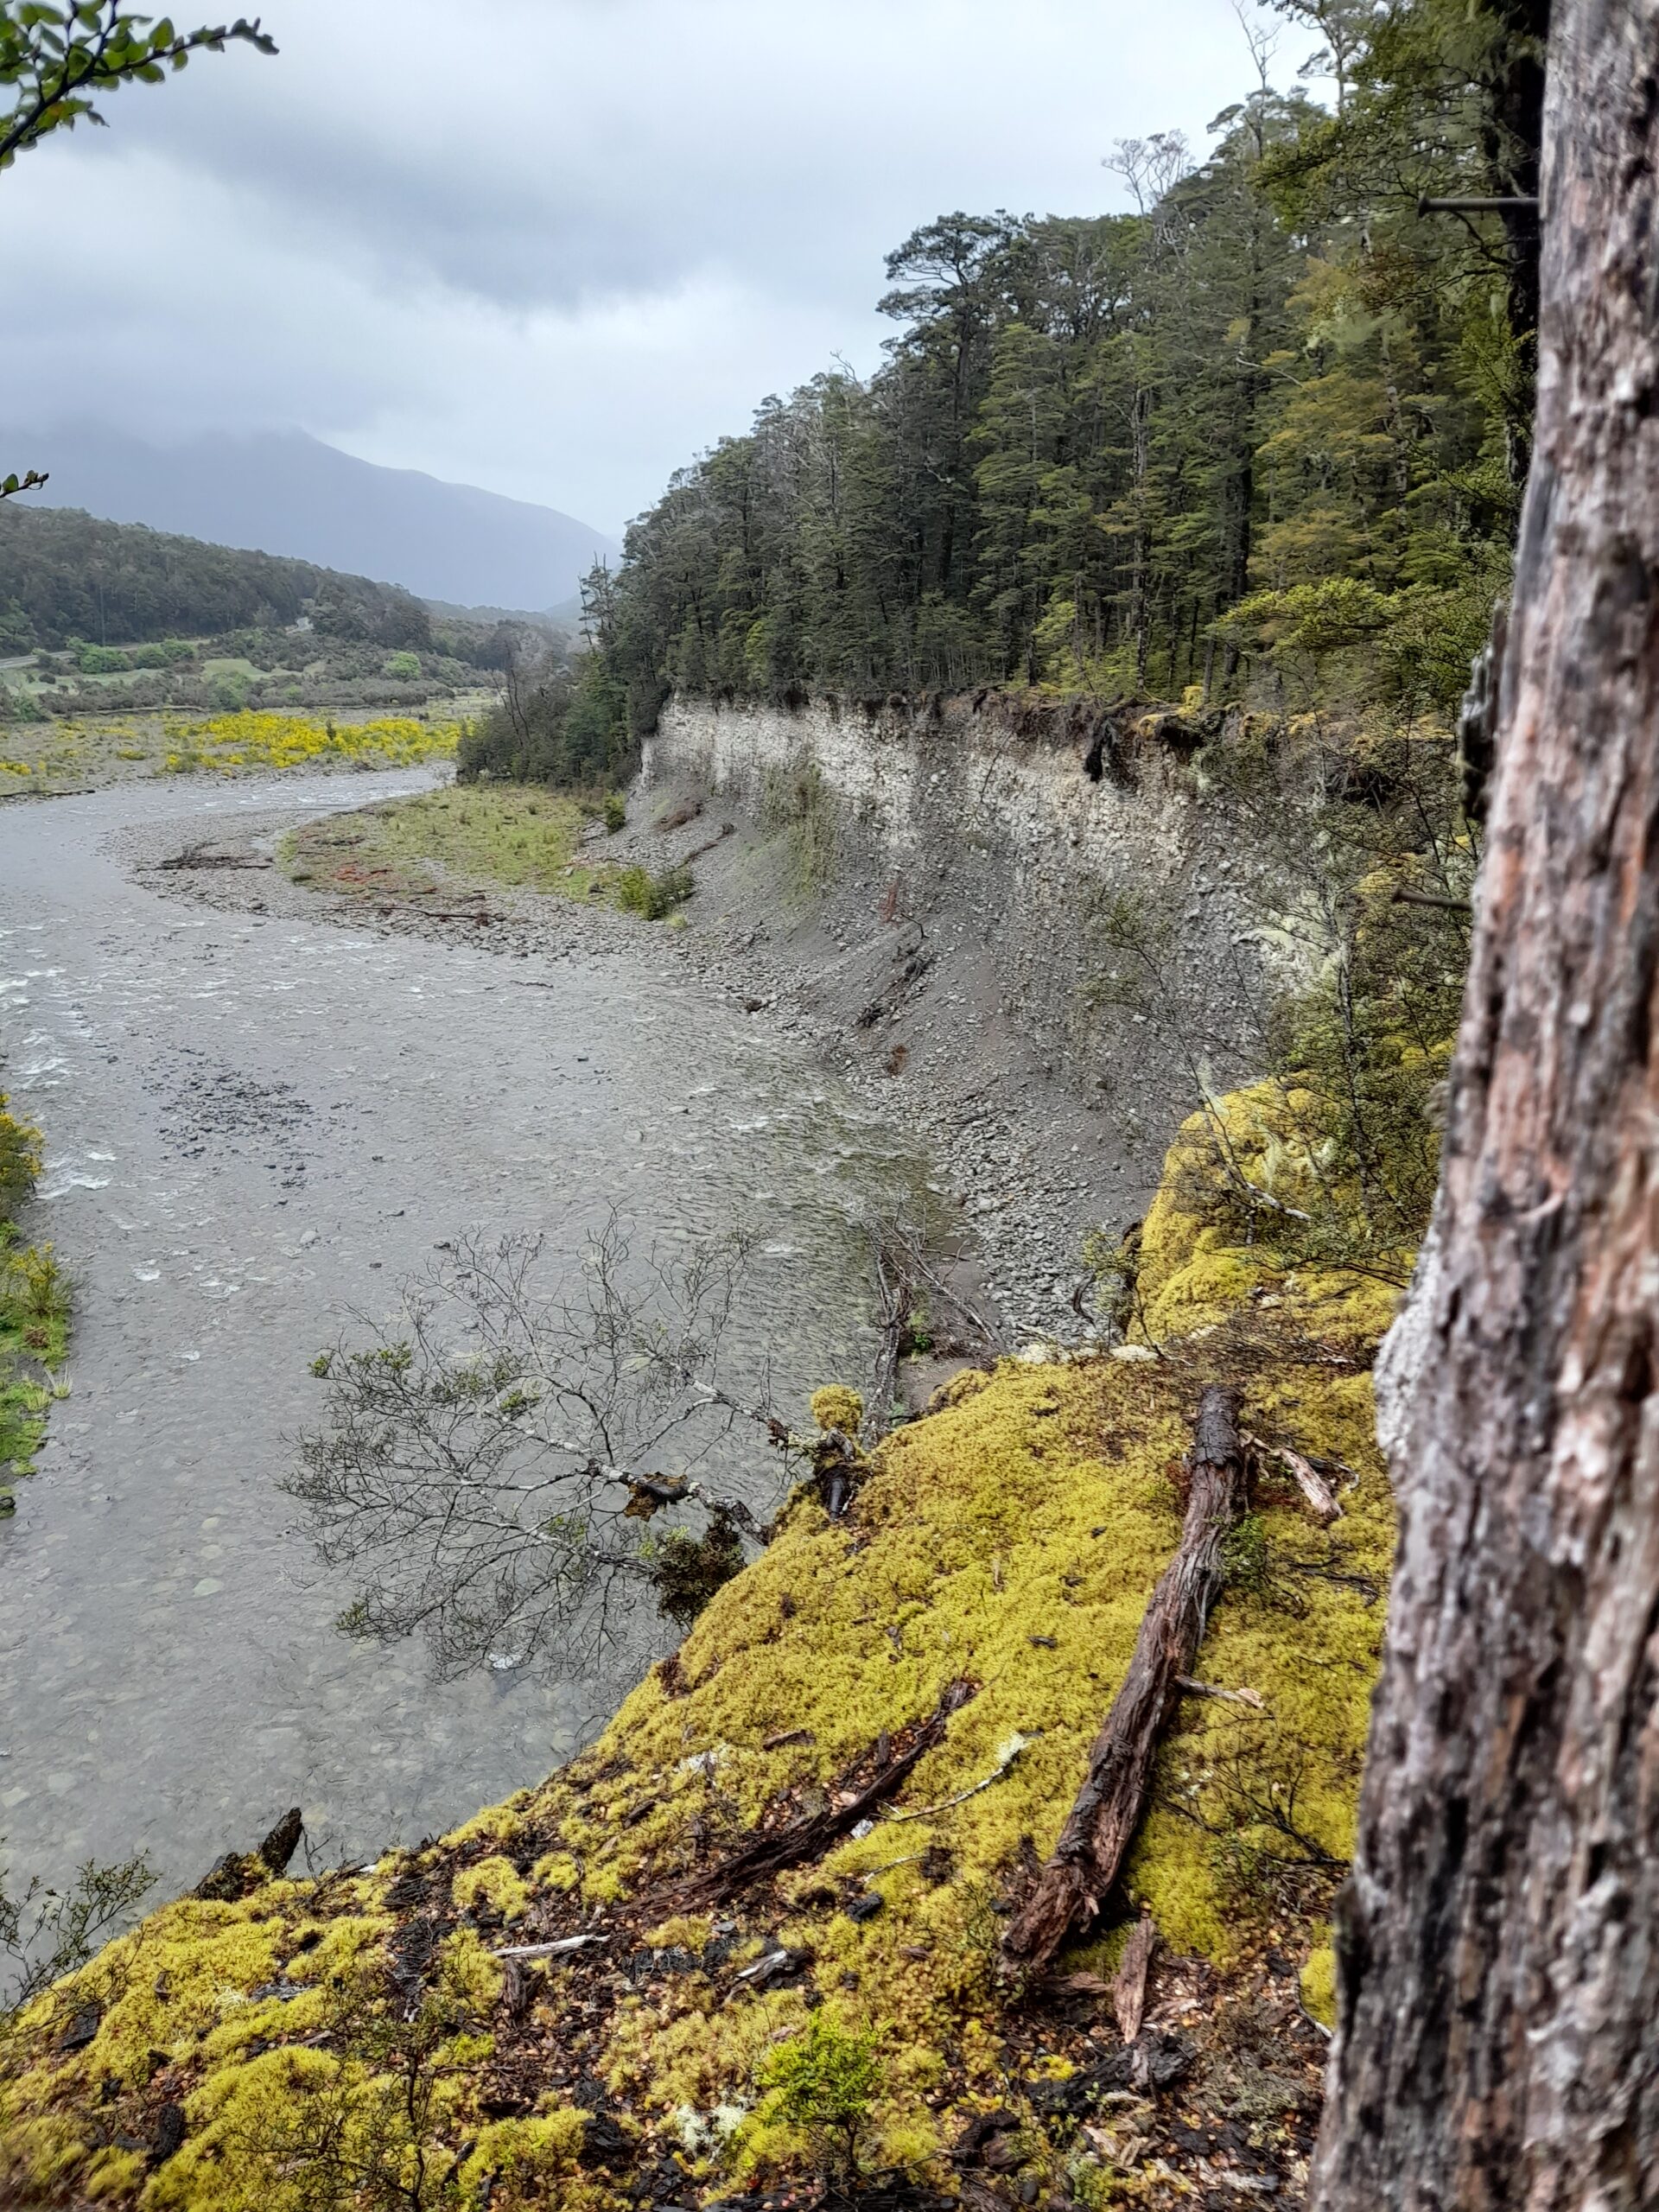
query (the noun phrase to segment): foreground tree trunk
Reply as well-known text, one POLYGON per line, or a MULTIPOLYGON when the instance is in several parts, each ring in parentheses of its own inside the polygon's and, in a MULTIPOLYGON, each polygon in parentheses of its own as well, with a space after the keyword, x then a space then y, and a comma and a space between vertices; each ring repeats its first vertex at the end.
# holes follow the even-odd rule
POLYGON ((1568 0, 1557 12, 1547 117, 1540 407, 1499 716, 1498 764, 1475 951, 1455 1073, 1433 1268, 1421 1291, 1425 1359, 1394 1456, 1403 1523, 1386 1661, 1374 1720, 1355 1872, 1338 1916, 1339 2020, 1314 2191, 1323 2212, 1637 2208, 1659 2203, 1659 1410, 1655 1370, 1659 1305, 1659 0, 1568 0))

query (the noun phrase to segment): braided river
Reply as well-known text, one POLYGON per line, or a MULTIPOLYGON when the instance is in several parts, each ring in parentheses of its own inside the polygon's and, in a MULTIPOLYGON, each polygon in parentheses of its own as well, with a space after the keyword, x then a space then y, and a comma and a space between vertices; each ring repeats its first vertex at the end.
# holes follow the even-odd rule
MULTIPOLYGON (((350 1589, 319 1567, 276 1482, 321 1406, 309 1362, 358 1313, 394 1314, 403 1283, 463 1229, 534 1230, 571 1267, 613 1201, 638 1230, 673 1241, 747 1224, 758 1238, 729 1339, 738 1382, 769 1365, 779 1403, 793 1414, 816 1382, 866 1373, 874 1346, 861 1220, 874 1205, 916 1189, 924 1166, 795 1046, 678 969, 642 925, 636 950, 518 958, 272 916, 223 913, 165 896, 133 857, 354 806, 425 784, 416 772, 217 784, 141 783, 0 809, 0 1084, 44 1131, 48 1168, 23 1226, 54 1244, 76 1288, 70 1389, 0 1538, 0 1826, 14 1879, 148 1850, 167 1893, 197 1879, 220 1851, 251 1847, 288 1804, 302 1805, 314 1864, 418 1840, 544 1774, 591 1733, 618 1685, 541 1677, 513 1667, 440 1682, 419 1644, 356 1644, 333 1626, 350 1589)), ((656 1631, 642 1620, 636 1675, 656 1631)))

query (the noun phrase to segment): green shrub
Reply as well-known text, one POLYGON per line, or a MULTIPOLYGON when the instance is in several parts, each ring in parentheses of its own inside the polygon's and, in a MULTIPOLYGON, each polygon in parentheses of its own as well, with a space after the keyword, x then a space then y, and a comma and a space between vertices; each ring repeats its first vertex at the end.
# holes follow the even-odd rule
POLYGON ((664 918, 691 896, 695 886, 690 869, 683 865, 654 874, 640 863, 620 868, 613 879, 617 902, 625 910, 653 920, 664 918))
POLYGON ((632 772, 638 754, 629 731, 626 696, 607 672, 602 655, 588 651, 569 661, 551 658, 538 669, 514 674, 501 701, 486 712, 464 736, 458 753, 456 779, 462 785, 483 779, 542 783, 580 795, 611 788, 632 772))
POLYGON ((767 2116, 804 2130, 825 2166, 849 2177, 856 2170, 859 2138, 868 2124, 883 2079, 873 2033, 847 2030, 827 2008, 813 2013, 804 2033, 777 2049, 762 2063, 756 2076, 760 2087, 768 2093, 767 2116))
POLYGON ((729 1516, 716 1510, 701 1540, 684 1529, 671 1530, 652 1546, 649 1577, 657 1592, 658 1613, 688 1631, 715 1592, 741 1571, 746 1562, 741 1534, 729 1516))
POLYGON ((825 891, 833 879, 838 829, 835 801, 816 761, 804 760, 790 766, 764 771, 759 814, 762 827, 787 830, 796 879, 801 890, 812 894, 825 891))
POLYGON ((81 674, 109 674, 127 672, 131 665, 126 652, 99 645, 84 645, 79 647, 77 656, 77 665, 81 674))
POLYGON ((620 791, 613 791, 605 797, 602 810, 602 817, 607 832, 613 834, 621 830, 626 824, 626 803, 625 794, 620 791))
POLYGON ((30 1125, 15 1119, 9 1111, 6 1095, 0 1091, 0 1219, 9 1218, 31 1193, 41 1166, 39 1133, 30 1125))
POLYGON ((405 650, 394 652, 388 656, 384 664, 384 671, 386 676, 401 680, 417 680, 423 672, 418 655, 413 652, 405 650))

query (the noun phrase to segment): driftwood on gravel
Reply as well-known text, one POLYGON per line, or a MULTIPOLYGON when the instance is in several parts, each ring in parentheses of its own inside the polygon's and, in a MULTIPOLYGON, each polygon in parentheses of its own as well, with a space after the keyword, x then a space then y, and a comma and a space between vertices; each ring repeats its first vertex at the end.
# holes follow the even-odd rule
POLYGON ((737 1853, 671 1886, 655 1902, 666 1909, 690 1910, 721 1900, 747 1882, 816 1859, 869 1815, 898 1789, 923 1757, 943 1741, 950 1719, 975 1695, 975 1685, 959 1678, 947 1686, 935 1711, 908 1733, 902 1750, 879 1757, 873 1774, 867 1774, 869 1755, 855 1763, 829 1789, 829 1807, 823 1812, 760 1834, 737 1853))
POLYGON ((205 842, 185 849, 177 854, 153 863, 156 872, 237 869, 268 869, 274 864, 270 859, 253 854, 216 852, 205 842))
POLYGON ((943 1328, 936 1332, 933 1349, 941 1354, 992 1359, 1006 1348, 999 1331, 948 1284, 927 1259, 921 1231, 910 1225, 888 1218, 871 1226, 871 1243, 880 1302, 879 1348, 864 1427, 865 1437, 873 1443, 884 1435, 896 1389, 899 1367, 906 1348, 912 1313, 919 1300, 926 1297, 943 1328))
POLYGON ((1091 1749, 1087 1776, 1052 1855, 1003 1937, 1004 1959, 1025 1972, 1044 1970, 1069 1932, 1090 1920, 1116 1881, 1145 1810, 1155 1751, 1193 1667, 1211 1608, 1223 1584, 1224 1538, 1246 1504, 1249 1469, 1237 1430, 1239 1393, 1212 1384, 1204 1390, 1186 1467, 1189 1491, 1180 1544, 1147 1605, 1127 1675, 1091 1749))

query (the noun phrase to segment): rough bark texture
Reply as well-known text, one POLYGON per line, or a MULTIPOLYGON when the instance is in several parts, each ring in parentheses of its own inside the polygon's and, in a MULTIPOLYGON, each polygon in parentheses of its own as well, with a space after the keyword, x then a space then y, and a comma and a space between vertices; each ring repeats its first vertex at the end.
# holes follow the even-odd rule
POLYGON ((1233 1390, 1212 1384, 1204 1393, 1187 1465, 1190 1489, 1180 1545, 1149 1600, 1128 1672, 1091 1750, 1087 1777, 1032 1894, 1011 1923, 1002 1945, 1006 1958, 1021 1968, 1041 1970, 1072 1929, 1087 1923, 1113 1885, 1145 1811, 1154 1756, 1196 1656, 1222 1579, 1224 1540, 1243 1507, 1248 1472, 1236 1427, 1240 1396, 1233 1390))
POLYGON ((1144 2016, 1147 1986, 1151 1963, 1156 1947, 1156 1929, 1151 1915, 1144 1913, 1128 1939, 1112 1990, 1115 2015, 1123 2043, 1132 2046, 1138 2039, 1144 2016))
POLYGON ((1659 1294, 1659 1095, 1655 999, 1659 954, 1659 0, 1569 0, 1556 18, 1546 136, 1541 382, 1536 444, 1499 706, 1497 766, 1474 957, 1453 1084, 1434 1266, 1422 1278, 1421 1367, 1393 1450, 1403 1523, 1385 1668, 1374 1719, 1355 1871, 1338 1916, 1339 2020, 1313 2197, 1322 2212, 1458 2208, 1613 2212, 1659 2203, 1659 1406, 1654 1382, 1659 1294))

